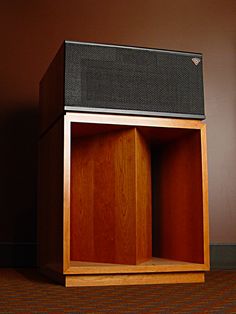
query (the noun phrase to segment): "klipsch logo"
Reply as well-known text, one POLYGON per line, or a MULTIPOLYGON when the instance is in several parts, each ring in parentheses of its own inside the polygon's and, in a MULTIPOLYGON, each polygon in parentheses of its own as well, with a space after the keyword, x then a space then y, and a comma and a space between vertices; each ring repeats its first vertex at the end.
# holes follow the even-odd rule
POLYGON ((192 62, 197 66, 201 61, 201 59, 197 58, 192 58, 192 62))

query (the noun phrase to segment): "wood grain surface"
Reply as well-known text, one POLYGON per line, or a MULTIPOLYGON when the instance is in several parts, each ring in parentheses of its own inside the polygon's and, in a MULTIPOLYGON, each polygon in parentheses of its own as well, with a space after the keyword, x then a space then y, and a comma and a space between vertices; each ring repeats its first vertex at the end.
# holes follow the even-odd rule
POLYGON ((147 141, 137 129, 135 129, 135 161, 136 169, 135 173, 136 177, 135 182, 136 180, 136 239, 137 243, 136 250, 136 255, 137 263, 140 263, 152 257, 152 199, 151 176, 151 153, 150 148, 147 141))
POLYGON ((71 170, 71 260, 120 263, 127 264, 135 264, 151 257, 151 209, 150 168, 150 157, 144 141, 138 136, 136 130, 132 129, 119 131, 93 136, 72 139, 71 170), (141 184, 143 177, 145 184, 141 184))
POLYGON ((205 276, 203 272, 187 272, 183 273, 176 273, 168 274, 170 273, 150 274, 136 274, 128 275, 124 274, 120 275, 75 275, 71 275, 65 276, 65 286, 68 287, 93 286, 100 286, 123 285, 141 285, 154 284, 193 283, 203 283, 205 280, 205 276))
POLYGON ((201 146, 200 131, 193 131, 177 140, 153 148, 152 160, 153 172, 153 236, 153 256, 198 263, 204 263, 203 224, 203 201, 202 178, 201 146))
POLYGON ((82 262, 80 261, 71 261, 70 266, 64 274, 114 274, 131 273, 129 274, 136 273, 148 273, 173 272, 196 271, 205 271, 209 269, 203 264, 185 262, 177 260, 160 258, 153 257, 148 260, 137 265, 131 265, 108 263, 82 262))
POLYGON ((209 269, 208 189, 207 184, 206 131, 205 124, 199 121, 140 117, 118 117, 111 115, 66 114, 64 118, 55 123, 40 139, 39 178, 39 209, 38 230, 39 247, 38 251, 40 268, 49 274, 52 272, 68 285, 98 285, 171 282, 200 281, 205 277, 202 272, 209 269), (163 277, 163 273, 168 273, 170 277, 163 277), (198 277, 191 278, 191 274, 198 277))

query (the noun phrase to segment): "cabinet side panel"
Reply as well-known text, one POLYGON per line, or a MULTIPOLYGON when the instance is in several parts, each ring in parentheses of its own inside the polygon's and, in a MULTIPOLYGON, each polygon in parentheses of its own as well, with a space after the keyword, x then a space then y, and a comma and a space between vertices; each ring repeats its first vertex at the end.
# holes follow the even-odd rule
POLYGON ((190 134, 184 136, 180 139, 174 141, 163 145, 156 149, 152 159, 154 184, 155 188, 153 191, 154 198, 153 209, 154 212, 153 217, 153 255, 159 257, 180 260, 189 262, 204 263, 203 232, 203 207, 202 174, 201 151, 201 145, 200 130, 190 131, 190 134))
POLYGON ((40 124, 39 129, 40 127, 40 134, 46 131, 59 117, 63 113, 64 109, 64 54, 65 56, 64 48, 64 44, 63 44, 56 55, 42 79, 40 83, 39 98, 39 104, 40 124))
POLYGON ((39 157, 38 180, 38 264, 40 268, 50 267, 59 271, 62 271, 63 251, 63 120, 61 119, 40 139, 39 146, 39 157))
POLYGON ((206 129, 206 125, 203 126, 201 130, 201 139, 202 159, 202 173, 203 181, 202 179, 203 185, 203 211, 204 231, 204 262, 208 269, 210 268, 210 264, 209 239, 209 220, 208 199, 208 178, 207 157, 207 148, 206 129))
POLYGON ((146 260, 151 259, 152 255, 152 222, 151 182, 151 155, 150 148, 146 140, 139 131, 136 131, 136 149, 135 153, 136 159, 136 203, 136 207, 137 219, 136 224, 137 246, 137 262, 140 263, 146 260))
POLYGON ((72 139, 71 186, 71 260, 132 264, 136 264, 136 237, 135 222, 136 218, 135 207, 135 171, 134 148, 134 130, 113 132, 103 135, 72 139))

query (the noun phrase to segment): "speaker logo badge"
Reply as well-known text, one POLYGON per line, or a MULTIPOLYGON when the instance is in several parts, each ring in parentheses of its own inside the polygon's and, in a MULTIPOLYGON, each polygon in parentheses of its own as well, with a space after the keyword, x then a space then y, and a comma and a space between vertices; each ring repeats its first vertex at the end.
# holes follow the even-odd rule
POLYGON ((197 66, 201 61, 201 59, 197 58, 192 58, 192 62, 197 66))

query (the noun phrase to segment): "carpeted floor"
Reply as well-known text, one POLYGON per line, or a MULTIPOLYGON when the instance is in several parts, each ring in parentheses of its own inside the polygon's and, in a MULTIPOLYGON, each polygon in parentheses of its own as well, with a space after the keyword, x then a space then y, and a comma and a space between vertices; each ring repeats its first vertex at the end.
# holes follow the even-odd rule
POLYGON ((206 284, 182 284, 138 286, 99 287, 77 288, 65 288, 43 277, 34 269, 0 269, 0 313, 109 313, 216 313, 236 313, 236 271, 214 271, 206 274, 206 284))

